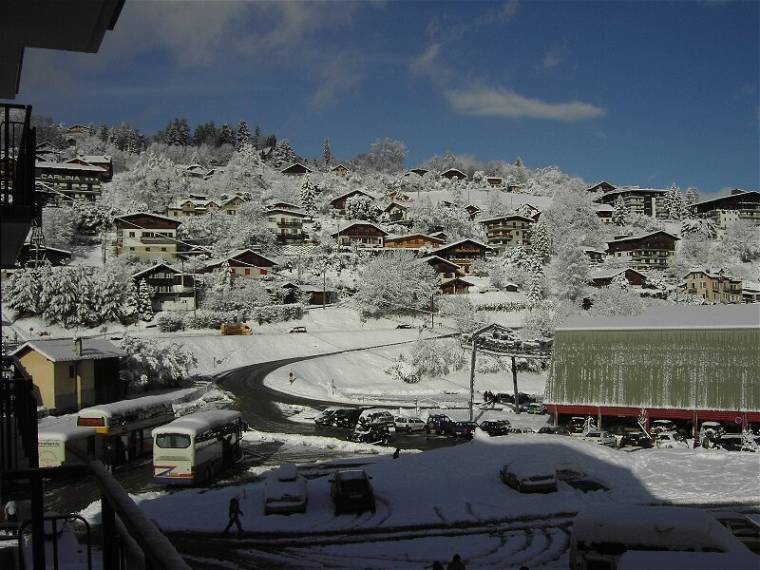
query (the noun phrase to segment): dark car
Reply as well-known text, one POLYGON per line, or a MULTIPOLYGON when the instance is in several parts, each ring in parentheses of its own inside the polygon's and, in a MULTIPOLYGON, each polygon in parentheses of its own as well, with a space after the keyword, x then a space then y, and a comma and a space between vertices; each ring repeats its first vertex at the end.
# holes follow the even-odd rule
POLYGON ((307 331, 307 329, 303 326, 298 326, 291 329, 290 329, 289 333, 306 333, 307 331))
POLYGON ((572 417, 567 424, 568 431, 572 434, 579 433, 583 433, 585 427, 586 419, 582 417, 572 417))
POLYGON ((333 424, 334 415, 337 413, 338 409, 334 408, 327 408, 318 416, 313 420, 317 426, 332 426, 333 424))
POLYGON ((388 426, 383 423, 378 424, 357 424, 353 432, 351 433, 350 440, 355 442, 376 444, 383 445, 388 445, 392 439, 393 435, 388 426))
POLYGON ((410 324, 406 323, 401 323, 396 326, 396 329, 411 329, 414 327, 410 324))
POLYGON ((742 435, 743 434, 726 434, 724 433, 715 438, 714 441, 715 446, 723 449, 727 451, 755 451, 757 445, 752 445, 752 443, 746 443, 742 435))
POLYGON ((367 509, 374 514, 376 509, 373 489, 370 483, 370 478, 363 469, 348 469, 337 471, 331 481, 331 495, 334 505, 335 516, 345 513, 355 512, 362 513, 367 509))
POLYGON ((488 420, 480 423, 480 428, 491 436, 495 436, 504 435, 508 434, 511 426, 510 422, 507 420, 488 420))
POLYGON ((332 425, 339 428, 348 428, 353 429, 356 425, 363 410, 363 408, 355 408, 353 409, 340 409, 335 412, 332 417, 332 425))
POLYGON ((444 414, 436 414, 434 415, 430 415, 427 420, 427 424, 425 430, 428 433, 435 433, 440 435, 444 433, 444 426, 450 423, 453 423, 453 420, 448 416, 444 414))
POLYGON ((571 435, 567 428, 563 426, 542 426, 537 433, 540 434, 565 435, 571 435))
POLYGON ((449 427, 449 424, 445 424, 448 431, 452 437, 457 438, 461 437, 470 439, 474 437, 475 430, 478 426, 475 422, 467 421, 461 421, 457 422, 453 422, 453 426, 449 427))
POLYGON ((635 432, 624 432, 620 440, 619 445, 621 448, 630 446, 634 447, 651 448, 653 445, 653 440, 649 435, 639 431, 635 432))

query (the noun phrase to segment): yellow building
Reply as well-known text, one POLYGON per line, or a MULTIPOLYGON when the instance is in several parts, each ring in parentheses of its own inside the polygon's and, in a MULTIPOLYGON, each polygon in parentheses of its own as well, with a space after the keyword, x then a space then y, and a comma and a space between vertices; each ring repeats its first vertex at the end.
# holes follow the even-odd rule
POLYGON ((57 414, 72 412, 84 407, 115 401, 121 396, 119 373, 119 360, 127 354, 105 339, 52 339, 28 341, 13 352, 23 368, 32 378, 35 388, 38 404, 57 414))
POLYGON ((691 270, 685 277, 686 287, 686 292, 690 295, 701 296, 706 302, 727 304, 738 303, 742 303, 742 280, 733 278, 725 274, 723 269, 714 270, 701 268, 691 270))

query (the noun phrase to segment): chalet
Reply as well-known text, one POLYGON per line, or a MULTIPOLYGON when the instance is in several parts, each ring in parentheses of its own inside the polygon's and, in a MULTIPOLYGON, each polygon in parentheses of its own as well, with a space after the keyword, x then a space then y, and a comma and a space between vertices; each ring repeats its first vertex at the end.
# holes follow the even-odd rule
POLYGON ((72 257, 72 252, 43 245, 36 247, 29 242, 25 242, 22 247, 17 258, 17 264, 23 267, 34 264, 36 260, 49 262, 53 266, 67 265, 72 257))
POLYGON ((664 231, 656 231, 651 233, 639 236, 622 237, 608 242, 608 255, 621 261, 625 261, 632 267, 636 268, 663 269, 669 266, 674 254, 676 241, 681 239, 664 231))
POLYGON ((233 278, 258 278, 268 276, 278 264, 274 261, 250 249, 243 249, 234 252, 224 257, 211 260, 208 261, 203 269, 203 272, 210 272, 224 268, 227 268, 233 278))
POLYGON ((307 214, 301 211, 282 208, 271 208, 266 211, 267 219, 267 225, 277 236, 279 243, 303 243, 304 239, 303 223, 304 219, 308 217, 307 214))
POLYGON ((330 173, 331 172, 337 176, 343 177, 347 176, 350 171, 346 166, 342 164, 339 164, 330 169, 330 173))
POLYGON ((690 206, 690 210, 694 215, 712 220, 718 226, 724 229, 730 224, 740 220, 745 220, 760 225, 760 192, 754 191, 744 191, 736 189, 730 195, 698 202, 690 206))
POLYGON ((402 222, 407 220, 408 214, 408 207, 393 200, 383 209, 382 213, 383 219, 389 222, 402 222))
POLYGON ((35 170, 36 179, 54 188, 67 196, 93 201, 101 195, 103 177, 108 177, 108 172, 105 168, 80 162, 65 162, 61 163, 36 161, 35 170))
POLYGON ((216 200, 212 199, 193 197, 181 199, 170 204, 167 208, 167 217, 178 219, 205 215, 210 212, 214 212, 220 209, 220 202, 216 200))
POLYGON ((49 142, 42 142, 36 146, 35 155, 37 161, 55 162, 59 162, 62 154, 62 151, 54 147, 49 142))
POLYGON ((588 247, 583 247, 583 252, 587 257, 590 263, 595 264, 603 262, 608 252, 596 248, 588 247))
POLYGON ((477 260, 485 260, 487 255, 493 252, 493 248, 476 240, 467 238, 441 247, 432 251, 434 255, 441 257, 456 264, 466 273, 471 273, 473 263, 477 260))
POLYGON ((92 338, 64 339, 34 340, 26 342, 14 351, 13 355, 17 357, 23 369, 32 377, 38 404, 57 414, 73 412, 84 407, 116 401, 122 396, 119 374, 120 360, 127 355, 107 340, 92 338))
POLYGON ((65 163, 80 164, 87 164, 97 166, 104 169, 108 172, 102 176, 102 181, 107 182, 111 180, 113 176, 113 166, 112 157, 108 155, 78 155, 78 156, 67 161, 65 163))
POLYGON ((237 195, 233 195, 221 203, 220 210, 227 215, 236 215, 244 204, 246 200, 241 196, 237 195))
POLYGON ((309 305, 316 305, 331 304, 337 302, 338 297, 337 291, 322 286, 305 284, 296 284, 287 282, 281 286, 286 292, 284 300, 285 303, 292 303, 296 302, 299 296, 302 296, 302 300, 309 305))
POLYGON ((313 172, 312 169, 300 163, 295 163, 281 170, 281 174, 286 175, 298 176, 302 176, 313 172))
POLYGON ((148 260, 158 258, 171 262, 177 258, 177 229, 181 222, 165 216, 150 213, 140 212, 121 216, 114 218, 116 233, 115 249, 117 255, 125 254, 148 260))
POLYGON ((441 231, 438 231, 428 234, 431 237, 439 239, 443 241, 444 243, 448 241, 448 235, 444 233, 446 232, 441 231))
POLYGON ((630 268, 613 268, 611 269, 602 268, 591 271, 589 278, 589 284, 595 287, 604 287, 608 286, 617 279, 623 278, 627 281, 629 285, 636 286, 642 286, 646 284, 646 276, 640 272, 630 268))
POLYGON ((207 177, 209 173, 208 169, 199 164, 193 164, 189 165, 178 166, 186 176, 193 178, 200 178, 202 179, 207 177))
POLYGON ((455 277, 464 275, 464 272, 459 265, 436 255, 432 255, 421 259, 421 260, 431 266, 437 275, 439 280, 442 281, 455 278, 455 277))
POLYGON ((473 284, 459 277, 455 277, 453 278, 442 281, 439 285, 439 291, 443 294, 464 294, 468 293, 473 284))
POLYGON ((415 233, 411 234, 394 236, 389 236, 384 239, 384 248, 397 248, 418 249, 426 247, 438 247, 445 242, 441 239, 432 237, 428 235, 420 233, 415 233))
POLYGON ((481 210, 477 205, 471 204, 469 204, 465 206, 465 210, 467 213, 470 220, 473 220, 480 214, 481 210))
POLYGON ((332 200, 330 203, 332 209, 339 211, 341 214, 345 214, 345 210, 346 202, 349 198, 356 196, 362 196, 366 197, 370 199, 374 202, 376 199, 376 197, 368 193, 358 189, 356 189, 345 193, 332 200))
POLYGON ((409 171, 410 174, 414 174, 421 177, 428 173, 429 171, 428 169, 420 168, 414 168, 409 171))
POLYGON ((710 303, 732 304, 742 302, 742 280, 728 276, 723 269, 694 268, 684 277, 686 284, 686 294, 697 296, 710 303))
POLYGON ((643 215, 655 218, 666 218, 665 205, 665 197, 669 190, 665 189, 643 188, 636 186, 621 187, 605 192, 594 200, 598 203, 608 204, 614 206, 620 198, 627 207, 630 214, 636 214, 643 215))
POLYGON ((84 125, 76 124, 69 127, 66 131, 66 135, 79 136, 90 136, 92 133, 92 129, 84 125))
POLYGON ((511 182, 507 184, 507 190, 505 190, 509 193, 519 193, 523 191, 524 186, 521 184, 513 182, 511 182))
POLYGON ((336 239, 339 246, 348 246, 375 247, 382 248, 384 245, 384 240, 388 233, 378 226, 369 222, 355 222, 331 235, 336 239))
POLYGON ((294 210, 298 211, 301 207, 298 205, 291 203, 282 201, 280 202, 274 202, 266 205, 266 209, 279 209, 294 210))
POLYGON ((530 242, 530 229, 535 220, 526 216, 516 215, 505 215, 479 221, 486 232, 488 244, 498 250, 502 250, 506 248, 528 245, 530 242))
POLYGON ((533 205, 529 203, 525 202, 525 203, 520 204, 514 208, 514 213, 524 217, 531 218, 534 222, 539 220, 541 212, 538 208, 533 205))
POLYGON ((605 193, 616 190, 618 188, 611 184, 606 181, 601 181, 585 189, 589 192, 600 192, 605 193))
POLYGON ((599 219, 602 223, 609 224, 613 223, 613 219, 614 207, 612 204, 598 204, 595 209, 596 214, 599 219))
POLYGON ((149 268, 135 273, 131 275, 137 287, 143 279, 154 292, 152 303, 154 311, 187 311, 196 309, 196 298, 194 282, 194 275, 186 274, 177 268, 165 263, 159 263, 149 268))
POLYGON ((485 180, 489 187, 503 187, 504 185, 504 179, 500 177, 492 176, 490 177, 486 177, 485 180))
POLYGON ((467 176, 460 170, 455 168, 451 168, 441 173, 441 177, 451 180, 455 179, 460 180, 466 180, 467 176))

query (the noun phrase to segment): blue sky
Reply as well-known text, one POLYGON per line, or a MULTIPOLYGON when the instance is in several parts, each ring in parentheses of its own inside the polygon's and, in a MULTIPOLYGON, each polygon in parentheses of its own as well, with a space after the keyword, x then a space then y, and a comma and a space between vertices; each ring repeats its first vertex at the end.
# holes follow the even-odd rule
POLYGON ((529 167, 553 165, 589 181, 604 179, 620 184, 697 186, 706 193, 729 187, 759 188, 759 4, 753 1, 649 2, 372 2, 152 2, 128 0, 115 30, 107 34, 98 55, 27 50, 18 102, 34 104, 36 112, 64 122, 128 122, 150 134, 163 127, 171 116, 186 116, 192 124, 208 120, 235 123, 242 118, 290 140, 301 155, 319 156, 323 139, 329 137, 335 155, 345 159, 367 150, 374 139, 388 137, 404 140, 409 148, 409 166, 447 150, 488 160, 522 158, 529 167))

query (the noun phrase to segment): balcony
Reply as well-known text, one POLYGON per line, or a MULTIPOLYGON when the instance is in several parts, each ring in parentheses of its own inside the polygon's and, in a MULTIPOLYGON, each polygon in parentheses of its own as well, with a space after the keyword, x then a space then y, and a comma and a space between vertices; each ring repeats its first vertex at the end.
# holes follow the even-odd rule
POLYGON ((19 252, 27 236, 33 220, 39 219, 39 212, 35 200, 35 168, 36 130, 30 127, 31 107, 11 104, 0 104, 0 206, 2 210, 2 220, 1 229, 2 250, 1 264, 2 268, 10 268, 14 266, 19 252))
POLYGON ((142 235, 144 236, 140 236, 139 241, 144 244, 176 244, 176 239, 170 237, 164 236, 146 236, 142 235))
POLYGON ((277 223, 277 227, 280 228, 302 228, 303 225, 301 221, 280 221, 278 222, 277 223))

